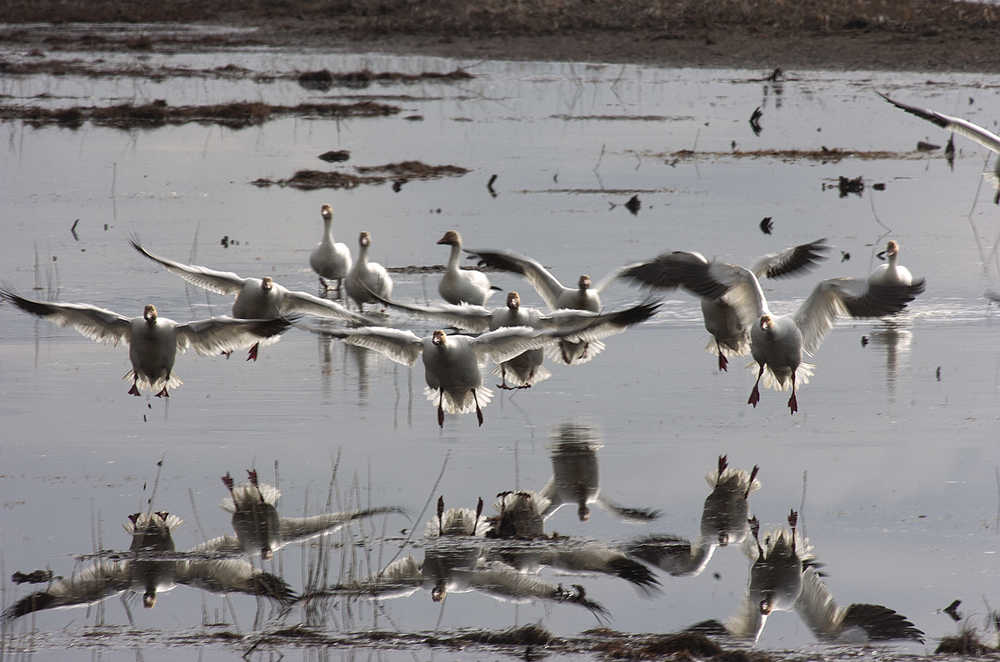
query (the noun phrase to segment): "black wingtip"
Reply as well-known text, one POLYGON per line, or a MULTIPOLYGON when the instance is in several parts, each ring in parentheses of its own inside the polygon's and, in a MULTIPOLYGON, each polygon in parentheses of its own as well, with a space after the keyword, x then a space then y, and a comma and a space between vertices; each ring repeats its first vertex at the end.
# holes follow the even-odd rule
POLYGON ((616 324, 623 326, 631 326, 646 321, 654 316, 661 306, 660 300, 648 300, 639 304, 612 315, 612 321, 616 324))

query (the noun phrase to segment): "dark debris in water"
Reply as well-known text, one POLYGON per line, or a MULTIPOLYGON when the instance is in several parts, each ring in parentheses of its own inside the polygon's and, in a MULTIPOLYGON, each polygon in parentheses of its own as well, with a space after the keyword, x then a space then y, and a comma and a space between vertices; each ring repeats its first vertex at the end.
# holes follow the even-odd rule
POLYGON ((398 182, 400 187, 406 182, 412 180, 428 180, 448 176, 461 176, 469 172, 468 169, 452 165, 430 165, 417 161, 402 162, 375 166, 358 166, 354 168, 359 174, 337 171, 299 170, 289 179, 260 178, 250 183, 261 188, 275 185, 283 187, 288 186, 303 190, 313 190, 322 188, 345 189, 352 189, 364 184, 375 185, 383 184, 389 181, 398 182))
POLYGON ((948 654, 970 656, 982 656, 1000 653, 1000 649, 988 646, 981 640, 976 630, 970 627, 963 627, 958 635, 943 637, 935 650, 935 654, 948 654))
POLYGON ((579 115, 555 114, 550 116, 553 119, 558 119, 566 121, 647 121, 651 122, 660 121, 690 121, 696 119, 692 116, 674 116, 652 115, 579 115))
POLYGON ((326 91, 335 86, 358 88, 364 88, 374 83, 411 83, 432 81, 447 82, 462 81, 473 79, 473 75, 460 68, 447 72, 423 72, 412 74, 397 72, 374 72, 368 69, 351 72, 332 72, 326 69, 313 71, 299 72, 297 78, 300 85, 306 89, 326 91))
POLYGON ((665 159, 692 160, 734 158, 764 158, 777 159, 788 162, 807 160, 825 162, 838 162, 844 159, 879 160, 919 158, 919 154, 915 152, 899 152, 883 150, 858 150, 846 148, 833 148, 821 147, 817 149, 766 149, 756 150, 710 151, 680 150, 667 154, 653 154, 652 156, 665 159))
POLYGON ((20 119, 34 126, 57 125, 70 128, 77 128, 87 121, 99 126, 121 129, 150 128, 190 123, 216 124, 236 129, 257 125, 278 117, 289 116, 313 116, 339 118, 358 117, 379 117, 399 113, 399 107, 367 101, 350 104, 326 103, 306 103, 293 106, 270 105, 260 102, 237 102, 222 104, 195 106, 172 106, 162 99, 146 104, 121 104, 107 107, 79 106, 61 109, 51 109, 35 106, 12 105, 0 106, 0 119, 20 119))

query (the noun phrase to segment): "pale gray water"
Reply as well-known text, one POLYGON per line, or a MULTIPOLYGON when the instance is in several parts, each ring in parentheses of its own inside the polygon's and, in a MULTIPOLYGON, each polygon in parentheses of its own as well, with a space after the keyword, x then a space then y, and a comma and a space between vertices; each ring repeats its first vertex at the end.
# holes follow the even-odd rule
MULTIPOLYGON (((617 265, 666 250, 691 249, 737 261, 825 235, 834 246, 830 261, 810 276, 767 284, 775 312, 790 311, 820 277, 867 274, 889 235, 902 242, 902 262, 928 281, 927 291, 889 333, 881 323, 840 323, 816 355, 816 376, 799 393, 800 414, 788 416, 784 394, 766 390, 756 411, 745 404, 753 379, 735 359, 728 374, 716 374, 695 300, 672 294, 654 321, 608 342, 607 352, 583 367, 550 367, 554 377, 527 392, 497 393, 479 429, 473 416, 449 417, 441 431, 423 394, 423 373, 294 328, 255 363, 183 355, 176 366, 185 383, 168 402, 126 396, 127 355, 3 306, 0 345, 2 562, 5 574, 45 567, 68 576, 75 555, 93 551, 95 528, 105 549, 128 547, 119 523, 143 506, 160 457, 166 458, 154 505, 183 517, 176 547, 185 550, 201 541, 187 492, 192 491, 207 537, 228 532, 220 475, 256 466, 269 483, 277 461, 286 512, 321 512, 334 456, 341 454, 338 492, 359 484, 364 503, 401 505, 417 516, 446 457, 440 489, 452 507, 507 489, 540 489, 551 475, 550 436, 564 422, 589 426, 600 439, 601 493, 622 504, 658 508, 664 515, 654 524, 625 524, 598 507, 586 523, 568 505, 547 521, 547 530, 595 540, 620 541, 653 532, 696 536, 709 472, 722 452, 734 467, 760 466, 762 489, 751 497, 751 509, 768 528, 799 506, 808 472, 804 523, 838 603, 871 602, 897 609, 928 634, 928 645, 901 645, 902 651, 922 653, 955 628, 939 610, 958 597, 974 623, 1000 604, 996 481, 1000 368, 995 324, 982 294, 997 274, 983 265, 999 235, 988 184, 976 194, 985 153, 960 137, 954 172, 938 157, 830 162, 720 158, 667 164, 660 154, 681 150, 848 148, 908 152, 920 138, 944 145, 943 132, 882 102, 873 89, 992 127, 998 91, 982 76, 917 74, 796 72, 782 85, 746 81, 763 72, 661 69, 560 63, 458 62, 427 58, 253 51, 151 58, 205 69, 232 63, 266 72, 298 69, 444 71, 465 65, 477 78, 460 84, 376 85, 365 91, 332 89, 328 95, 407 94, 400 117, 342 122, 287 118, 240 131, 195 125, 129 133, 85 125, 75 131, 5 122, 3 283, 30 297, 58 284, 58 301, 94 303, 133 316, 149 301, 175 320, 229 313, 228 300, 192 290, 127 247, 131 231, 157 253, 187 262, 197 232, 196 263, 245 275, 269 275, 289 287, 315 291, 307 255, 320 235, 319 205, 334 204, 336 237, 354 247, 359 229, 373 233, 373 258, 389 266, 442 263, 448 252, 434 243, 449 227, 461 230, 468 246, 507 248, 536 256, 567 282, 586 271, 598 279, 617 265), (351 149, 350 167, 415 159, 472 168, 464 177, 342 191, 259 190, 247 182, 262 176, 287 177, 300 168, 329 169, 314 156, 329 149, 351 149), (844 198, 821 187, 842 175, 887 183, 885 191, 844 198), (578 120, 574 116, 663 115, 666 120, 578 120), (756 105, 763 107, 763 135, 754 137, 746 121, 756 105), (635 189, 644 204, 636 217, 620 207, 635 189), (764 215, 775 218, 772 237, 756 226, 764 215), (499 197, 490 198, 485 182, 495 172, 499 197), (241 243, 223 249, 223 234, 241 243), (68 232, 77 217, 79 242, 68 232)), ((620 579, 542 574, 556 582, 585 584, 623 632, 667 632, 733 613, 744 592, 748 562, 738 549, 722 549, 695 579, 660 575, 662 594, 647 600, 620 579)), ((0 81, 4 103, 100 104, 165 98, 174 105, 249 99, 290 104, 317 98, 291 81, 264 84, 186 78, 163 81, 38 76, 0 81), (41 93, 82 99, 29 99, 41 93)), ((597 624, 587 611, 571 605, 508 605, 474 593, 449 596, 443 610, 425 592, 386 602, 375 622, 368 602, 326 627, 414 631, 540 622, 556 634, 575 634, 597 624)), ((201 625, 202 596, 179 586, 149 611, 132 602, 136 627, 153 628, 144 660, 191 655, 156 641, 201 625)), ((62 645, 96 620, 83 608, 40 613, 16 622, 14 650, 30 644, 23 633, 38 628, 36 659, 68 659, 62 645)), ((795 613, 772 615, 758 645, 767 649, 814 647, 816 641, 795 613)), ((437 276, 397 275, 395 298, 420 301, 436 296, 437 276)), ((302 551, 294 545, 279 554, 286 581, 302 590, 302 551)), ((241 631, 252 630, 255 601, 232 595, 241 631)), ((640 298, 636 290, 615 284, 605 302, 615 307, 640 298)), ((538 304, 526 283, 497 273, 492 280, 538 304)), ((105 602, 105 623, 128 625, 119 600, 105 602)), ((131 660, 136 642, 128 639, 99 655, 131 660)), ((428 334, 432 326, 392 314, 392 323, 428 334)), ((203 650, 207 660, 237 657, 217 644, 203 650)), ((223 610, 221 597, 203 598, 212 622, 223 610)), ((407 521, 391 516, 385 529, 395 540, 407 521)), ((6 583, 5 605, 28 592, 6 583)))

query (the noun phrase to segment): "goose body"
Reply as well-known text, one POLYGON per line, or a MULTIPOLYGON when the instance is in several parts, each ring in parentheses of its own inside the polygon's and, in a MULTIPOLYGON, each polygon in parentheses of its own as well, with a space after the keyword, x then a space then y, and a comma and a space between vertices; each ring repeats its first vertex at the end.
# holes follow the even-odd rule
POLYGON ((343 280, 351 270, 352 260, 350 249, 346 244, 335 242, 332 230, 332 221, 333 213, 331 205, 325 204, 321 207, 321 214, 324 225, 324 231, 320 242, 310 254, 310 265, 314 272, 322 279, 337 280, 337 292, 340 293, 343 280))
POLYGON ((467 304, 483 306, 496 289, 490 286, 489 278, 482 272, 474 270, 463 270, 459 268, 459 260, 461 252, 462 242, 461 236, 456 230, 448 230, 437 243, 451 246, 449 258, 444 275, 439 283, 438 290, 442 298, 450 304, 467 304))
POLYGON ((347 276, 345 284, 348 296, 354 300, 359 309, 362 313, 364 303, 373 303, 377 301, 373 294, 383 298, 391 298, 393 282, 387 270, 381 264, 369 261, 368 256, 370 241, 370 233, 362 231, 359 236, 359 252, 358 257, 347 276))

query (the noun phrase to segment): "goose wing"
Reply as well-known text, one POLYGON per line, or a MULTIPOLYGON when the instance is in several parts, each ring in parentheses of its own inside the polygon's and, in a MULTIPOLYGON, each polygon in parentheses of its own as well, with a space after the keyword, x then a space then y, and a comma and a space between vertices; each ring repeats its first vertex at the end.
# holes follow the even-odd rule
POLYGON ((129 589, 131 585, 131 575, 128 562, 119 563, 103 562, 85 569, 69 578, 56 580, 44 591, 35 592, 22 598, 4 610, 1 617, 3 621, 9 621, 33 612, 50 609, 90 604, 100 601, 129 589))
POLYGON ((787 248, 779 252, 763 256, 753 265, 752 270, 756 278, 778 278, 793 275, 803 271, 809 270, 826 258, 825 252, 829 250, 825 237, 815 241, 787 248))
POLYGON ((564 309, 539 317, 540 328, 556 330, 558 337, 573 340, 593 341, 623 332, 629 327, 649 319, 656 313, 660 306, 659 302, 647 301, 620 311, 601 313, 586 311, 564 309))
POLYGON ((363 325, 371 325, 372 321, 364 316, 353 312, 337 302, 326 299, 301 291, 286 290, 282 299, 281 314, 304 314, 327 318, 339 319, 363 325))
POLYGON ((200 266, 183 264, 151 253, 139 244, 133 236, 129 241, 133 248, 146 257, 162 265, 169 271, 179 276, 188 282, 199 287, 221 294, 238 294, 241 290, 245 283, 245 279, 232 272, 217 271, 200 266))
POLYGON ((715 260, 709 262, 701 253, 684 251, 666 252, 652 259, 627 266, 620 270, 619 276, 636 284, 656 289, 671 290, 680 287, 699 297, 715 299, 721 296, 728 288, 733 275, 732 266, 715 260))
POLYGON ((931 122, 943 128, 951 130, 964 136, 980 144, 994 152, 1000 152, 1000 136, 982 127, 961 118, 945 115, 932 110, 909 105, 892 99, 884 94, 878 93, 883 99, 904 111, 931 122))
POLYGON ((472 339, 470 345, 474 350, 479 361, 483 362, 488 358, 497 363, 502 363, 528 350, 541 348, 556 341, 554 336, 528 327, 518 326, 514 327, 505 327, 482 334, 472 339))
POLYGON ((385 327, 365 327, 341 332, 336 331, 326 332, 330 336, 340 338, 346 343, 378 352, 390 359, 403 365, 412 366, 420 355, 423 349, 423 340, 412 332, 385 327))
MULTIPOLYGON (((272 599, 282 603, 290 603, 294 598, 294 593, 288 584, 278 576, 255 569, 249 561, 241 558, 230 559, 190 560, 178 562, 175 580, 177 584, 182 584, 217 593, 243 593, 272 599)), ((191 551, 202 551, 199 546, 191 551)))
POLYGON ((657 519, 661 516, 661 511, 657 509, 637 507, 622 506, 602 495, 598 495, 596 502, 598 505, 617 516, 621 520, 634 523, 640 523, 652 521, 657 519))
POLYGON ((279 519, 279 535, 283 544, 303 541, 310 538, 335 532, 345 524, 352 521, 389 513, 403 513, 403 509, 396 507, 381 507, 350 512, 326 513, 309 517, 284 517, 279 519))
POLYGON ((422 565, 411 554, 390 563, 382 572, 374 576, 360 580, 328 587, 320 591, 312 592, 302 596, 302 600, 331 599, 339 596, 366 597, 373 599, 389 599, 409 596, 421 589, 425 581, 422 565))
POLYGON ((546 582, 533 575, 523 574, 505 563, 495 562, 481 563, 474 569, 455 569, 455 578, 465 589, 478 591, 499 600, 519 603, 535 601, 562 602, 577 604, 586 608, 600 620, 606 620, 610 613, 600 604, 587 598, 582 586, 574 585, 567 589, 560 584, 546 582))
POLYGON ((587 543, 568 547, 548 545, 537 551, 539 564, 572 573, 596 573, 614 576, 629 582, 644 592, 651 592, 659 588, 659 582, 650 570, 644 565, 620 551, 599 543, 587 543))
POLYGON ((482 306, 463 303, 457 305, 444 303, 431 306, 421 306, 397 302, 381 296, 369 289, 369 294, 383 304, 409 313, 420 318, 439 321, 464 330, 480 333, 489 330, 493 312, 489 309, 482 306))
POLYGON ((656 566, 673 576, 690 576, 699 574, 707 564, 712 555, 713 548, 694 547, 688 539, 670 535, 654 535, 644 537, 634 541, 625 548, 626 553, 647 563, 656 566))
POLYGON ((546 269, 536 260, 505 251, 475 250, 465 249, 473 259, 477 259, 480 266, 486 266, 513 273, 520 274, 528 280, 551 309, 558 309, 558 299, 561 294, 569 289, 564 286, 546 269))
POLYGON ((70 326, 86 337, 98 342, 116 345, 123 340, 128 343, 130 339, 130 320, 112 311, 85 304, 52 303, 42 302, 22 297, 11 291, 0 288, 0 299, 8 301, 25 312, 43 318, 60 326, 70 326))
POLYGON ((795 313, 794 319, 802 334, 804 349, 812 354, 817 350, 826 334, 832 327, 838 315, 848 315, 858 318, 872 318, 897 313, 924 290, 925 282, 922 278, 909 285, 881 285, 869 284, 867 280, 852 278, 835 278, 822 281, 816 285, 811 294, 795 313))
POLYGON ((268 319, 237 319, 226 316, 205 319, 176 325, 176 340, 178 348, 183 351, 190 347, 200 354, 211 356, 249 346, 257 342, 279 335, 288 329, 295 317, 268 319))
POLYGON ((817 570, 809 567, 804 573, 802 580, 802 590, 795 604, 795 609, 810 629, 821 640, 834 640, 845 630, 856 627, 864 630, 870 640, 912 639, 923 642, 923 632, 902 615, 884 606, 867 604, 853 604, 845 609, 838 607, 817 570))

